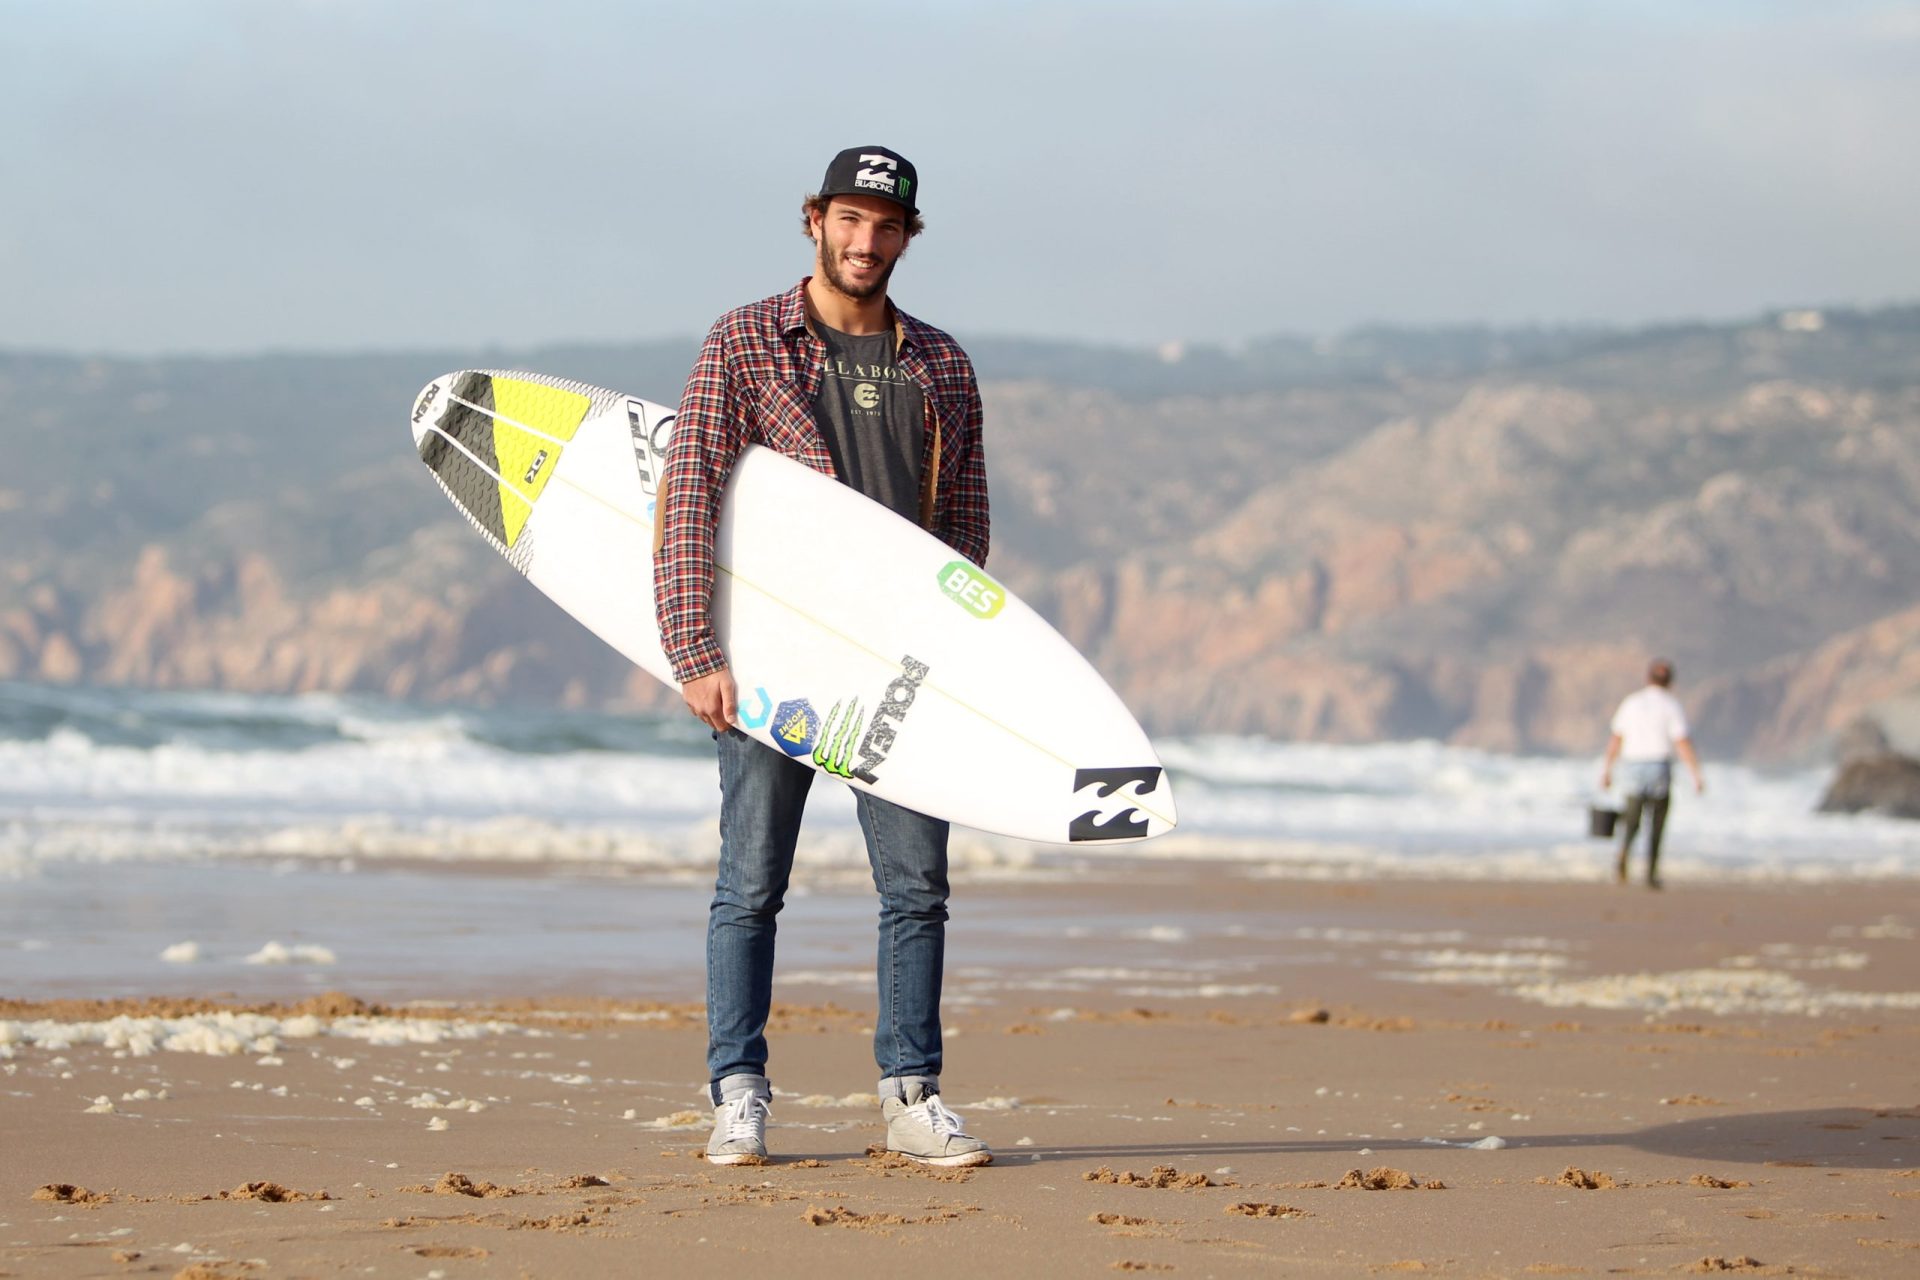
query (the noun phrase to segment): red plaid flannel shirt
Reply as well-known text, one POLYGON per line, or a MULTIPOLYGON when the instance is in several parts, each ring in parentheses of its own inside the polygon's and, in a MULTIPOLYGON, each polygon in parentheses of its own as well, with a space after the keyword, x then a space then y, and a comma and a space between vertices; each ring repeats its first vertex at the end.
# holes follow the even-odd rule
MULTIPOLYGON (((808 325, 804 279, 790 291, 729 311, 712 327, 689 378, 670 440, 656 528, 655 569, 656 612, 665 652, 682 684, 728 665, 714 634, 710 614, 714 536, 724 484, 741 452, 751 443, 763 444, 830 476, 834 465, 812 415, 826 349, 808 325)), ((980 397, 970 360, 951 336, 894 309, 897 366, 923 389, 926 413, 920 522, 974 564, 984 564, 989 544, 989 518, 980 397)))

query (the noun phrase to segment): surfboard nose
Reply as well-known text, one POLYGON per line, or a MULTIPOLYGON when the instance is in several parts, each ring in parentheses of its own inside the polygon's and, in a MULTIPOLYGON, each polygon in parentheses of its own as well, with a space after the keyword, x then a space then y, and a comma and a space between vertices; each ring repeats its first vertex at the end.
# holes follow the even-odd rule
POLYGON ((435 379, 424 387, 416 397, 410 413, 410 423, 412 436, 417 451, 448 403, 449 389, 453 375, 449 374, 435 379))
POLYGON ((1149 813, 1149 837, 1156 836, 1172 831, 1178 824, 1178 813, 1170 776, 1164 774, 1153 811, 1149 813))
POLYGON ((1147 823, 1146 838, 1153 838, 1171 832, 1178 824, 1178 814, 1170 774, 1161 766, 1160 778, 1154 790, 1138 798, 1141 813, 1147 823))

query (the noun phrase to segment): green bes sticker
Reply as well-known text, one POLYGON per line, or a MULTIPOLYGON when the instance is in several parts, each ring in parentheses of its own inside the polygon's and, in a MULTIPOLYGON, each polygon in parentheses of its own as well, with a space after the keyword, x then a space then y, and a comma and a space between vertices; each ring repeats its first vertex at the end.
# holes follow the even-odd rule
POLYGON ((981 570, 964 561, 955 560, 939 571, 940 586, 947 595, 973 615, 990 619, 997 615, 1005 601, 1005 589, 981 570))

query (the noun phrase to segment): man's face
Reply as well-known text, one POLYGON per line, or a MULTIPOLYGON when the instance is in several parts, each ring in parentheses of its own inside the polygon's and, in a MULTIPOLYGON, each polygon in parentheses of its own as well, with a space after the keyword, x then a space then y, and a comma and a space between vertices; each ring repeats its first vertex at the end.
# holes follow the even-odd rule
POLYGON ((897 203, 871 196, 834 196, 823 213, 812 218, 818 270, 833 289, 854 300, 865 300, 884 293, 890 275, 907 244, 906 213, 897 203))

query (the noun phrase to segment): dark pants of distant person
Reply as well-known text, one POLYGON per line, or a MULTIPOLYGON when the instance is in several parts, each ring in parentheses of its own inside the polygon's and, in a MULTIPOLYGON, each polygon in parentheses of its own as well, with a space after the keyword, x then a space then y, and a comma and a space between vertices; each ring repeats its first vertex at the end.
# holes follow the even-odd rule
POLYGON ((1671 762, 1629 762, 1623 766, 1624 806, 1621 816, 1622 833, 1616 879, 1624 882, 1627 878, 1630 853, 1644 813, 1649 821, 1647 884, 1659 885, 1658 867, 1664 830, 1670 802, 1671 762))

